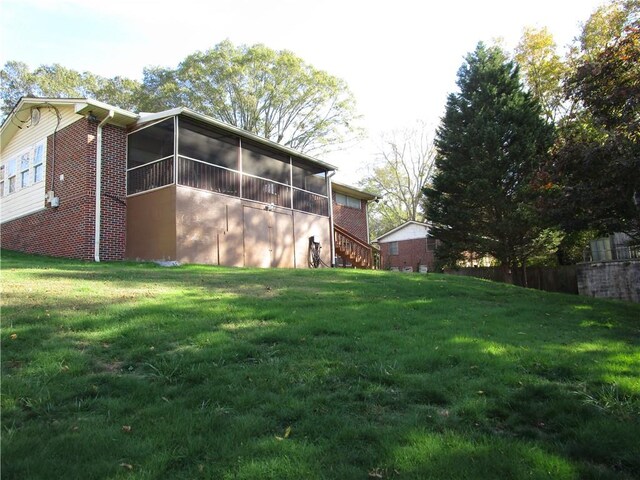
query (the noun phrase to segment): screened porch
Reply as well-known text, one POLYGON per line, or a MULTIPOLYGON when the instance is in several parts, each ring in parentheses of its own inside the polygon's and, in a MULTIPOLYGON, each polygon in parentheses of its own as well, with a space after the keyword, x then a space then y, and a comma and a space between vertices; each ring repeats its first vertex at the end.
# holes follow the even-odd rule
POLYGON ((320 164, 265 144, 254 138, 248 138, 185 115, 176 115, 146 126, 128 135, 127 194, 133 195, 174 184, 263 203, 272 207, 282 207, 323 216, 329 216, 327 168, 320 164))

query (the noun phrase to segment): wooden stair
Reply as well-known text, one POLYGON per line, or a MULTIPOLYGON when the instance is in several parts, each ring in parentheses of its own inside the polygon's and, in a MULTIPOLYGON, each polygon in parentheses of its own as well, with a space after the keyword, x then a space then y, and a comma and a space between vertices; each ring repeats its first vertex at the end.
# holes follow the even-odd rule
POLYGON ((349 260, 354 267, 366 269, 373 269, 377 268, 376 255, 372 246, 350 234, 346 229, 334 224, 334 235, 336 255, 349 260))

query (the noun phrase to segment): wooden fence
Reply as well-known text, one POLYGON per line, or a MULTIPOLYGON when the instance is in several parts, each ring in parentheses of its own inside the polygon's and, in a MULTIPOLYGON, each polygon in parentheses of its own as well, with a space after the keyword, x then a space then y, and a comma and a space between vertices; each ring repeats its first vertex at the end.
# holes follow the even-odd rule
MULTIPOLYGON (((577 273, 577 268, 574 264, 569 266, 551 267, 528 267, 526 270, 526 287, 531 288, 548 291, 574 294, 578 294, 577 273)), ((505 270, 499 267, 469 267, 471 268, 445 269, 443 273, 468 276, 506 283, 510 283, 521 286, 525 286, 523 270, 518 269, 514 271, 509 270, 505 270)))

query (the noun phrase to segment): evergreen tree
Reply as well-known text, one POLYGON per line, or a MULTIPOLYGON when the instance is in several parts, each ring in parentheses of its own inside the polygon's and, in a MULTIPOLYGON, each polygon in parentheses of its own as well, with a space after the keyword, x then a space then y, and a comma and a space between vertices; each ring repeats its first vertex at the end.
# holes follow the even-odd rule
POLYGON ((504 267, 522 264, 537 251, 543 238, 544 224, 535 203, 538 196, 537 177, 540 163, 552 143, 553 127, 543 119, 541 106, 522 87, 517 68, 498 47, 488 47, 480 42, 474 52, 468 55, 458 74, 457 84, 461 92, 449 94, 444 116, 436 134, 436 173, 431 187, 425 189, 428 219, 435 224, 434 235, 443 242, 438 256, 450 262, 462 257, 464 252, 494 256, 504 267))

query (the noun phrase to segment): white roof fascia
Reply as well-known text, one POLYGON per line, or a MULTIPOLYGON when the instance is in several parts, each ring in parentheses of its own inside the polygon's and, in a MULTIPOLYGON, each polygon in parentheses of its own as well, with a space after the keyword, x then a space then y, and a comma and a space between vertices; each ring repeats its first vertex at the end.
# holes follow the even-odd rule
POLYGON ((332 183, 335 192, 342 193, 361 199, 372 201, 381 199, 382 197, 379 195, 374 194, 340 182, 333 181, 332 183))
POLYGON ((245 139, 248 139, 277 150, 288 155, 319 165, 330 171, 335 171, 338 167, 322 161, 295 150, 249 132, 240 128, 215 119, 211 117, 197 112, 185 107, 179 107, 161 112, 149 114, 140 114, 139 123, 145 123, 182 114, 239 136, 245 139))
POLYGON ((113 111, 117 115, 123 116, 132 120, 137 120, 139 117, 139 115, 119 107, 114 106, 92 99, 87 98, 82 101, 75 101, 75 112, 78 113, 85 111, 87 107, 94 107, 106 111, 113 111))
POLYGON ((183 107, 179 107, 155 113, 140 113, 139 118, 139 123, 146 123, 178 115, 182 113, 184 109, 183 107))

